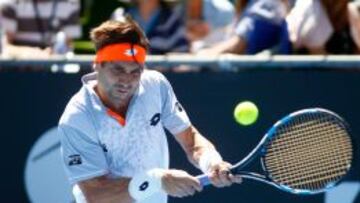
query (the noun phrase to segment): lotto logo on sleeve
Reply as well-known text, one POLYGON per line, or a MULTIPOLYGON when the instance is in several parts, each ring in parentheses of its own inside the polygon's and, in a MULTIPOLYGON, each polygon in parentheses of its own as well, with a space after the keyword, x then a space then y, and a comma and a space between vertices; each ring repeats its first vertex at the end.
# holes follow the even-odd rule
POLYGON ((68 156, 70 160, 69 160, 68 164, 69 166, 78 165, 82 164, 82 160, 79 154, 76 154, 68 156))
POLYGON ((150 125, 153 126, 155 126, 159 123, 161 115, 160 113, 156 113, 155 116, 154 114, 150 121, 150 125))

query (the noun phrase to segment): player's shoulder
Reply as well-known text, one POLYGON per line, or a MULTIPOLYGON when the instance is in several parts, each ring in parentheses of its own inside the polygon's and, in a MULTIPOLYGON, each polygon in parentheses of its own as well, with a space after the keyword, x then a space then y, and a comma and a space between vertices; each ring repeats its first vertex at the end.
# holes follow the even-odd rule
POLYGON ((61 117, 59 123, 59 125, 72 125, 75 123, 83 123, 87 121, 88 119, 88 110, 86 106, 86 92, 84 87, 83 87, 69 100, 61 117))
POLYGON ((60 119, 58 124, 58 128, 62 130, 66 135, 74 135, 74 132, 81 133, 78 135, 85 135, 91 139, 96 139, 97 131, 94 125, 94 120, 93 113, 91 108, 89 96, 85 86, 83 86, 70 100, 66 106, 64 111, 60 119))
POLYGON ((142 76, 142 80, 143 79, 146 81, 153 82, 157 82, 161 81, 166 80, 165 76, 160 72, 156 70, 151 70, 147 69, 145 70, 144 71, 144 72, 142 76))
POLYGON ((142 84, 148 87, 152 87, 157 88, 160 86, 162 86, 168 84, 168 80, 166 78, 161 72, 154 70, 145 70, 142 76, 141 80, 142 84))

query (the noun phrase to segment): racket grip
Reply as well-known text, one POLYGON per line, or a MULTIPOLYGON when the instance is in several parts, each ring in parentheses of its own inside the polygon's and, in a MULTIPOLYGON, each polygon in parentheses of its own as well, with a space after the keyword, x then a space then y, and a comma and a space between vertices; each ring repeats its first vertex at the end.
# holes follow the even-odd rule
MULTIPOLYGON (((201 185, 204 186, 210 185, 211 183, 209 176, 206 174, 202 174, 204 175, 200 175, 196 177, 199 180, 201 185)), ((235 174, 237 171, 237 169, 235 168, 231 168, 233 169, 230 169, 229 173, 235 174)))
POLYGON ((205 174, 197 176, 197 178, 200 182, 201 186, 206 186, 211 184, 211 182, 209 176, 205 174))

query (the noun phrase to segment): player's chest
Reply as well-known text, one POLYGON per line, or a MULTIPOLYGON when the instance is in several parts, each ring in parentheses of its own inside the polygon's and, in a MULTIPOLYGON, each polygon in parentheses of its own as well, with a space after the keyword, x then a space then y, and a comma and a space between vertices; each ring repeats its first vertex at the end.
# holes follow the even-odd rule
POLYGON ((98 133, 100 141, 104 144, 110 149, 132 147, 139 145, 144 145, 144 143, 156 143, 158 139, 162 139, 158 136, 163 136, 162 114, 161 109, 161 105, 155 102, 142 99, 138 99, 128 110, 123 122, 119 121, 115 116, 104 114, 100 117, 100 121, 98 127, 98 133))

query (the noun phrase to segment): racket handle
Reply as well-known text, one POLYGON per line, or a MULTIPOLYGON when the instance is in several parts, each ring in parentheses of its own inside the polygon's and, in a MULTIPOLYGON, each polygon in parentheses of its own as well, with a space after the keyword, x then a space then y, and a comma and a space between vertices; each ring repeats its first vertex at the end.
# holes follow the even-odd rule
POLYGON ((200 182, 201 186, 206 186, 211 184, 211 182, 209 176, 205 174, 197 176, 197 178, 200 182))
MULTIPOLYGON (((209 176, 205 174, 201 175, 200 175, 196 177, 200 182, 201 185, 204 186, 210 185, 211 183, 209 176)), ((235 174, 238 170, 236 168, 232 168, 229 173, 235 174)))

